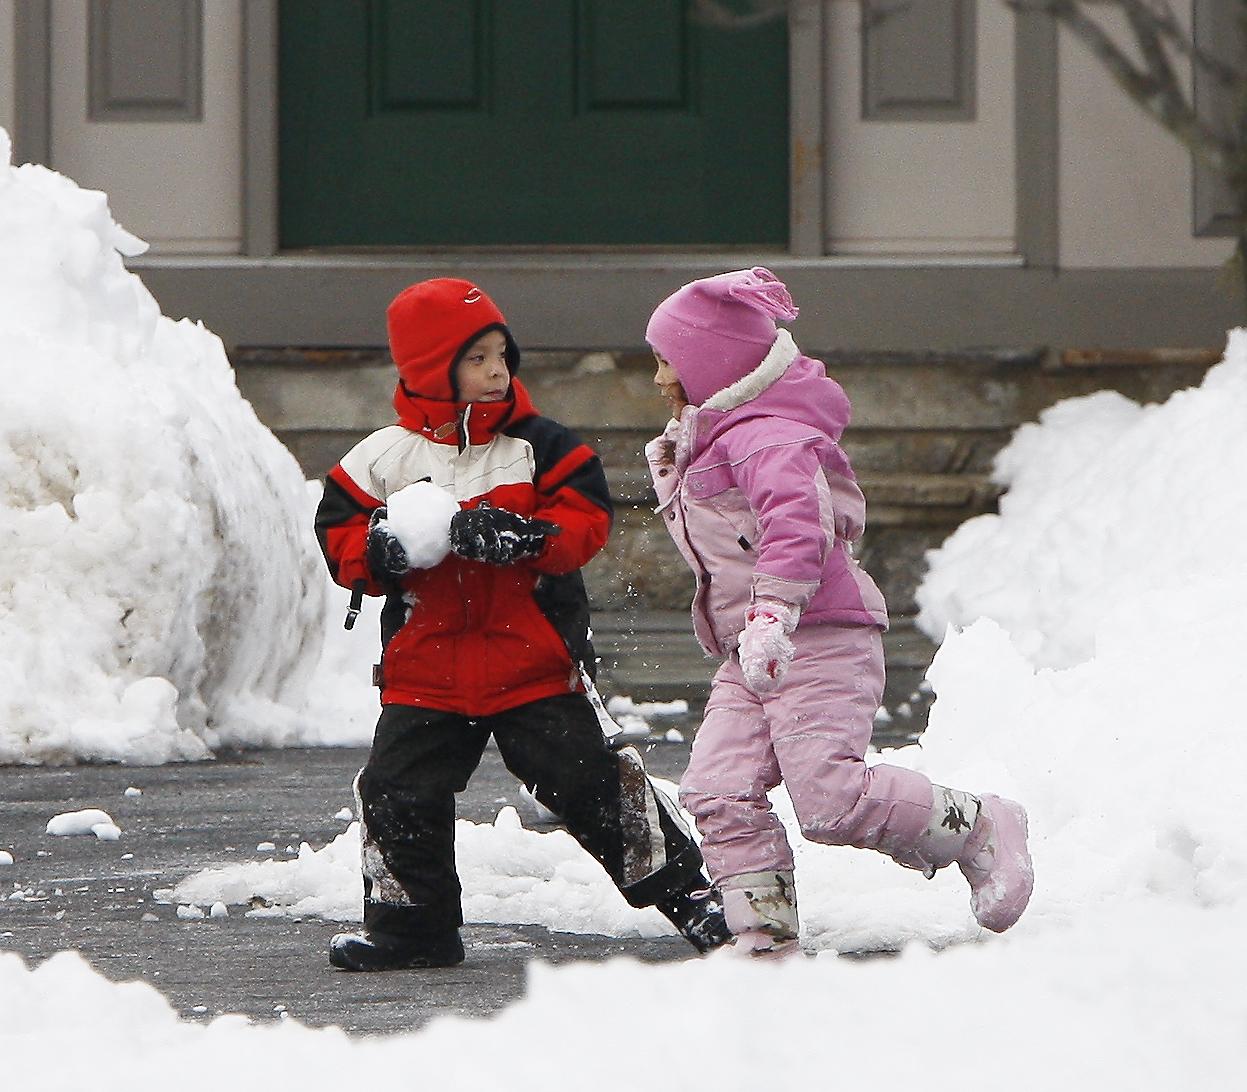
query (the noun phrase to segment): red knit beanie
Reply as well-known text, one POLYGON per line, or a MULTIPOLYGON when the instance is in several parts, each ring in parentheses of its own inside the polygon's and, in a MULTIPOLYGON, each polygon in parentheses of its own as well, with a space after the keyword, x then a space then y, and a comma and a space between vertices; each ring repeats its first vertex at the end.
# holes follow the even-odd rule
POLYGON ((501 312, 489 296, 470 281, 452 278, 437 278, 416 283, 403 290, 390 304, 387 311, 387 325, 390 350, 403 384, 410 393, 437 400, 453 400, 457 397, 452 370, 465 349, 488 329, 501 329, 507 340, 507 364, 513 376, 519 365, 519 353, 501 312))

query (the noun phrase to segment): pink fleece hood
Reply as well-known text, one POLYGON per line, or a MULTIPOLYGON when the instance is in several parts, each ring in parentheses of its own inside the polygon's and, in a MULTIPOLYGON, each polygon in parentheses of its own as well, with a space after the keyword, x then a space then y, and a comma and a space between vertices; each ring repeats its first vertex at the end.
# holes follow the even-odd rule
POLYGON ((664 300, 651 316, 646 333, 647 343, 675 369, 691 404, 698 405, 754 370, 764 360, 777 338, 776 319, 791 321, 799 314, 785 285, 764 267, 729 272, 689 282, 664 300))

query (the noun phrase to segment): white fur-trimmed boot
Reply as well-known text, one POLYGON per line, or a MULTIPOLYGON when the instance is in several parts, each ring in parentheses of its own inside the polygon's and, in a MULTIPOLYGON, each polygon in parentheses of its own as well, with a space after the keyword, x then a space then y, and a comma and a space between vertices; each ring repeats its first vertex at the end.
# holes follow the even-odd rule
POLYGON ((787 871, 742 874, 724 879, 720 883, 727 925, 734 936, 733 948, 737 953, 754 957, 779 958, 799 953, 798 938, 799 930, 795 886, 792 873, 787 871))

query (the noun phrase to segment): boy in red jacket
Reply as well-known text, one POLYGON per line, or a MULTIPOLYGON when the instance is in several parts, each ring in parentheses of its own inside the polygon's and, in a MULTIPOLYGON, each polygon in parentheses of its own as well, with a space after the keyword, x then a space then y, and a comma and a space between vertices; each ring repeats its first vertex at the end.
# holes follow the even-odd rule
POLYGON ((655 905, 700 952, 728 941, 721 905, 702 872, 702 858, 672 806, 652 787, 634 751, 612 752, 584 690, 594 668, 587 598, 579 569, 605 544, 613 514, 600 458, 566 428, 538 413, 518 378, 519 350, 495 303, 470 281, 442 278, 411 285, 387 309, 389 342, 400 380, 393 400, 399 420, 358 443, 329 474, 315 522, 332 578, 355 594, 385 595, 378 683, 383 707, 367 763, 356 778, 364 886, 364 932, 333 937, 329 962, 342 969, 365 971, 455 965, 463 961, 461 889, 454 862, 454 795, 464 790, 492 733, 507 767, 600 863, 632 906, 655 905), (421 480, 433 483, 460 502, 450 526, 450 555, 431 568, 411 568, 403 546, 385 522, 387 497, 421 480))

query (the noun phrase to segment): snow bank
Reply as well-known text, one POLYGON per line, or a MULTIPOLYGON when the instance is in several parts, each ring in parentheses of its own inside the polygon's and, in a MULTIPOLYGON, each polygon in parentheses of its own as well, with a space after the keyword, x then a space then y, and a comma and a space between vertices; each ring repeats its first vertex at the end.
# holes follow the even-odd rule
POLYGON ((325 577, 308 525, 311 517, 300 469, 240 397, 220 341, 197 323, 170 321, 121 259, 146 248, 112 220, 105 196, 38 166, 10 167, 8 135, 0 137, 0 522, 0 762, 68 762, 81 759, 152 763, 205 757, 220 744, 270 745, 296 741, 308 718, 299 710, 321 647, 325 613, 325 577))
MULTIPOLYGON (((997 458, 993 476, 1007 488, 998 515, 985 515, 967 522, 929 557, 930 569, 917 594, 922 628, 938 642, 949 624, 966 625, 983 616, 1001 624, 1037 666, 1067 667, 1094 657, 1101 623, 1144 594, 1174 604, 1176 614, 1192 617, 1214 608, 1247 568, 1247 507, 1241 503, 1241 484, 1247 464, 1247 329, 1231 332, 1224 361, 1209 371, 1202 386, 1179 392, 1161 405, 1140 405, 1109 391, 1061 402, 1041 414, 1039 423, 1024 425, 997 458)), ((1163 642, 1166 618, 1140 619, 1163 642)))
POLYGON ((1179 1087, 1232 1087, 1242 1070, 1247 1003, 1242 949, 1226 951, 1216 939, 1238 924, 1230 920, 1210 935, 1187 934, 1184 919, 1139 922, 1127 911, 1117 932, 1078 927, 1029 942, 972 946, 936 955, 918 946, 893 959, 860 962, 829 956, 780 964, 747 964, 727 953, 683 963, 654 966, 620 958, 600 965, 529 966, 527 997, 488 1021, 442 1016, 420 1033, 352 1040, 336 1028, 312 1031, 293 1018, 261 1026, 227 1014, 205 1024, 184 1022, 158 991, 143 983, 116 984, 91 971, 76 953, 62 953, 31 970, 14 954, 0 954, 0 1062, 14 1087, 112 1092, 174 1083, 184 1092, 211 1092, 238 1084, 335 1092, 367 1072, 372 1083, 419 1083, 444 1090, 494 1088, 541 1092, 549 1087, 551 1061, 603 1089, 635 1089, 639 1074, 658 1074, 672 1087, 959 1086, 981 1073, 993 1084, 1026 1092, 1068 1087, 1167 1091, 1179 1087), (620 1012, 637 1022, 638 1045, 619 1065, 620 1012))

